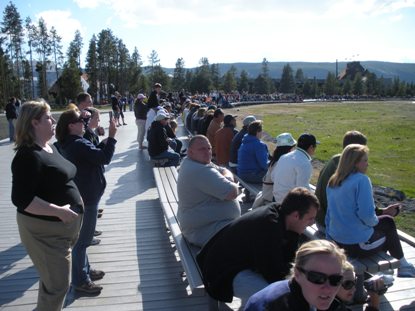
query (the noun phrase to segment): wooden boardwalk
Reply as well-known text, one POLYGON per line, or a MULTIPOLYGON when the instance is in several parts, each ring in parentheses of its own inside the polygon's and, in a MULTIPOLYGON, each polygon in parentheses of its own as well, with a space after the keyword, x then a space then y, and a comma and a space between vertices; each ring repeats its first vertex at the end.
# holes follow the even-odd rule
MULTIPOLYGON (((113 161, 107 168, 107 189, 101 201, 100 207, 104 208, 104 215, 98 222, 97 228, 103 231, 100 245, 90 247, 88 252, 92 267, 106 271, 104 279, 96 282, 105 286, 100 296, 77 296, 73 291, 69 292, 64 310, 114 310, 118 311, 131 310, 192 310, 196 311, 208 309, 208 298, 202 293, 191 295, 188 291, 186 281, 182 274, 182 269, 173 245, 167 232, 155 184, 151 166, 148 161, 147 151, 139 151, 135 140, 136 130, 133 113, 127 111, 126 118, 127 126, 120 127, 116 137, 118 141, 113 161)), ((12 147, 7 141, 1 141, 0 146, 0 310, 33 310, 37 299, 37 274, 20 241, 15 220, 15 208, 10 201, 11 181, 10 164, 14 154, 12 147)), ((415 310, 415 279, 396 279, 395 285, 386 294, 381 310, 415 310)), ((405 255, 415 263, 415 249, 405 244, 405 255)), ((101 121, 104 125, 108 123, 107 114, 102 114, 101 121)), ((230 309, 237 309, 237 302, 232 305, 230 309)), ((358 307, 352 310, 362 309, 358 307)))

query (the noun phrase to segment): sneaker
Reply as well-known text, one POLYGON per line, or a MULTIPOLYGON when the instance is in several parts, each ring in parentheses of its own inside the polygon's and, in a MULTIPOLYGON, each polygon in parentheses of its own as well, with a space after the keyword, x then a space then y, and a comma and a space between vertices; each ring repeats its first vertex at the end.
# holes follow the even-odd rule
POLYGON ((98 213, 97 218, 101 218, 103 214, 104 213, 98 213))
POLYGON ((95 230, 94 232, 94 236, 100 236, 102 233, 102 231, 95 230))
POLYGON ((99 208, 98 211, 98 213, 103 213, 104 209, 103 208, 99 208))
POLYGON ((123 125, 127 125, 128 124, 124 122, 123 125))
POLYGON ((100 244, 101 240, 99 239, 93 238, 90 245, 96 245, 100 244))
POLYGON ((105 272, 101 270, 90 269, 89 275, 91 280, 94 281, 95 281, 99 280, 103 278, 105 274, 105 272))
POLYGON ((73 288, 77 291, 86 293, 91 294, 95 294, 100 293, 103 288, 104 287, 94 284, 96 283, 90 282, 88 282, 81 285, 82 286, 77 286, 73 285, 73 288))
POLYGON ((413 264, 412 264, 405 266, 400 266, 402 267, 398 268, 398 277, 415 277, 415 268, 413 264))

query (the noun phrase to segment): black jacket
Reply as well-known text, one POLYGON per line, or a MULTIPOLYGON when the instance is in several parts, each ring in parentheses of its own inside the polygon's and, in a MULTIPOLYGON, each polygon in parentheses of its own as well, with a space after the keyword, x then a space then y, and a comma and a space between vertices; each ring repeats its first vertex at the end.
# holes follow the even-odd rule
POLYGON ((232 281, 238 272, 249 268, 259 273, 270 283, 284 279, 288 274, 298 246, 299 234, 286 230, 284 218, 278 216, 278 208, 274 205, 261 207, 241 216, 219 232, 206 244, 198 255, 197 260, 203 276, 206 290, 214 299, 227 302, 232 301, 233 295, 232 281))
POLYGON ((156 156, 167 150, 168 150, 168 145, 167 138, 168 138, 165 127, 158 121, 153 121, 147 135, 148 145, 148 152, 150 156, 151 157, 156 156))
POLYGON ((12 119, 16 119, 17 117, 17 110, 16 106, 12 103, 8 103, 5 108, 6 116, 6 118, 7 120, 12 119))

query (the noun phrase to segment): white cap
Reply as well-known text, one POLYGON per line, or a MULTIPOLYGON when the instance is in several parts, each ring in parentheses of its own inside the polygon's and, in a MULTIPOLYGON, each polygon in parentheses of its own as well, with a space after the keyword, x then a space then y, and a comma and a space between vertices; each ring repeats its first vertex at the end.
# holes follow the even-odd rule
POLYGON ((154 120, 156 121, 160 121, 165 119, 169 119, 170 117, 170 115, 163 109, 159 109, 161 110, 158 110, 157 114, 154 120))
POLYGON ((142 99, 146 98, 146 96, 144 94, 140 93, 137 95, 137 99, 141 100, 142 99))

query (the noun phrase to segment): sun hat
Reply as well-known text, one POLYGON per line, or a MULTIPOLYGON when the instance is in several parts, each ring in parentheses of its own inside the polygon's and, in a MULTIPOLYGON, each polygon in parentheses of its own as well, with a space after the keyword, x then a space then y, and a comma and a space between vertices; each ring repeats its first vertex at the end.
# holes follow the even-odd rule
POLYGON ((281 133, 283 134, 279 134, 276 138, 277 147, 288 146, 294 146, 297 142, 290 133, 281 133))
POLYGON ((157 114, 154 120, 156 121, 160 121, 165 119, 169 119, 170 117, 168 113, 163 109, 160 109, 157 113, 157 114))
POLYGON ((248 125, 254 121, 256 121, 256 117, 252 115, 250 115, 246 116, 243 120, 243 125, 246 126, 250 126, 248 125))

